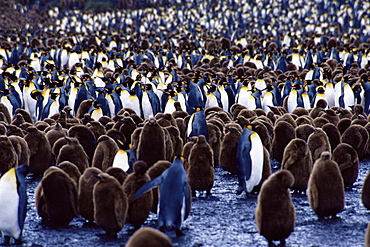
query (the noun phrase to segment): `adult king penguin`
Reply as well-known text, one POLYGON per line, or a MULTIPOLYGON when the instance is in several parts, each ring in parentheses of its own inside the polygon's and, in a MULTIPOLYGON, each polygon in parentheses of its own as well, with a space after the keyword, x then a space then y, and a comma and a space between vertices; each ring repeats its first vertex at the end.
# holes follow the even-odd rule
POLYGON ((22 232, 26 215, 27 209, 27 200, 26 185, 25 178, 29 171, 29 166, 24 164, 16 168, 12 168, 5 173, 0 179, 0 208, 2 209, 2 213, 0 215, 0 229, 5 240, 4 242, 5 246, 10 244, 10 239, 12 236, 15 240, 16 244, 21 243, 22 232))
POLYGON ((244 129, 241 136, 239 140, 237 151, 237 161, 236 165, 239 184, 237 195, 241 194, 244 190, 247 194, 248 193, 252 192, 253 188, 259 184, 262 177, 263 166, 264 158, 263 145, 261 140, 258 134, 253 130, 254 126, 250 124, 243 128, 244 129))
POLYGON ((198 107, 195 108, 195 111, 191 116, 188 123, 187 129, 187 133, 188 137, 203 135, 204 135, 208 143, 209 138, 208 133, 207 123, 205 117, 204 111, 203 108, 198 106, 198 107))
POLYGON ((158 208, 158 223, 160 231, 175 229, 177 236, 183 235, 181 228, 182 222, 187 218, 190 213, 191 207, 191 198, 187 175, 183 165, 184 159, 176 157, 171 166, 159 176, 143 185, 134 195, 134 201, 143 194, 153 188, 161 185, 158 208))

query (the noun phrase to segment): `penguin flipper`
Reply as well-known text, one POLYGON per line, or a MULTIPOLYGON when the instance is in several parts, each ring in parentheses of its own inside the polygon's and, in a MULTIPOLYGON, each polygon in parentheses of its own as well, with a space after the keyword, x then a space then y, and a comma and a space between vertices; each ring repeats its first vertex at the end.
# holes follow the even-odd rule
POLYGON ((190 213, 191 209, 191 202, 190 189, 188 183, 186 183, 188 182, 184 183, 183 187, 183 191, 185 198, 185 209, 184 220, 186 220, 190 213))
MULTIPOLYGON (((27 197, 26 186, 25 177, 29 170, 29 169, 28 165, 23 165, 16 168, 16 174, 17 178, 18 188, 17 187, 19 197, 18 214, 18 223, 21 230, 23 230, 25 218, 26 218, 27 208, 27 197)), ((20 235, 19 238, 21 237, 20 235)))
POLYGON ((138 190, 135 192, 133 200, 134 200, 138 199, 141 195, 158 186, 163 182, 164 176, 165 171, 162 175, 149 181, 146 183, 138 190))

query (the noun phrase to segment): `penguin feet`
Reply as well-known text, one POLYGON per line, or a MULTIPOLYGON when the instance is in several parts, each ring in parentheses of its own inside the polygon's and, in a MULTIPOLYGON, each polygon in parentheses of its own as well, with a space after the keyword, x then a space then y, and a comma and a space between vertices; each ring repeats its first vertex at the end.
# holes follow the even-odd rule
POLYGON ((268 240, 268 247, 276 247, 276 246, 273 242, 272 240, 268 240))

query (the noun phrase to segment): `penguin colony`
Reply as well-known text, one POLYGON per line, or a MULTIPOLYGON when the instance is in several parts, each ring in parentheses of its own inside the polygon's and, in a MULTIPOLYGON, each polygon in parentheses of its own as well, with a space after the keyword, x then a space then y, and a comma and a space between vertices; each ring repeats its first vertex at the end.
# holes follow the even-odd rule
MULTIPOLYGON (((41 13, 37 9, 9 3, 3 6, 8 15, 0 20, 0 84, 0 185, 0 204, 5 203, 4 198, 15 200, 8 203, 12 213, 0 216, 0 228, 7 244, 12 236, 18 244, 21 239, 25 211, 24 178, 27 164, 34 177, 42 177, 36 192, 36 206, 39 217, 58 226, 66 226, 77 214, 104 229, 106 235, 115 236, 129 222, 139 229, 151 209, 158 214, 158 226, 161 231, 175 230, 178 236, 182 235, 181 224, 191 212, 191 196, 204 190, 209 197, 214 182, 214 167, 218 165, 235 176, 238 183, 237 194, 259 194, 256 209, 257 229, 273 246, 276 239, 283 245, 294 228, 295 212, 289 190, 299 193, 307 193, 311 209, 320 217, 334 217, 344 209, 345 192, 357 179, 360 159, 370 158, 370 71, 370 32, 369 3, 356 1, 346 4, 336 1, 296 2, 292 3, 259 1, 240 4, 230 0, 217 5, 205 1, 198 4, 192 1, 183 6, 111 11, 94 15, 85 11, 65 11, 47 6, 41 13), (163 161, 172 163, 152 178, 149 174, 150 168, 163 161), (278 202, 289 206, 280 218, 272 205, 278 202), (270 157, 278 162, 280 171, 271 175, 270 157), (158 185, 159 199, 153 200, 152 189, 158 185), (277 226, 270 223, 267 215, 274 215, 277 226), (278 226, 282 232, 270 232, 278 226), (327 200, 325 193, 335 196, 327 200), (15 181, 20 185, 14 189, 15 181), (276 194, 281 196, 268 199, 276 194)), ((370 209, 370 174, 364 181, 361 197, 364 206, 370 209)), ((145 234, 168 242, 163 234, 149 230, 133 235, 135 239, 145 234)), ((131 240, 131 247, 139 240, 131 240)))

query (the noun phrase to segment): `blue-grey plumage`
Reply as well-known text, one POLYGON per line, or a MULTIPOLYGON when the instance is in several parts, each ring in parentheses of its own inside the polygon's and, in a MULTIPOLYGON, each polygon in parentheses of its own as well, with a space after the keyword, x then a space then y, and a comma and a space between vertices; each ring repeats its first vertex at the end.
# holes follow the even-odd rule
POLYGON ((175 229, 177 235, 181 235, 181 228, 182 222, 189 216, 191 209, 191 200, 187 175, 183 165, 183 158, 175 158, 171 166, 158 177, 144 184, 134 195, 134 200, 138 198, 143 194, 151 189, 161 185, 160 189, 158 209, 158 223, 159 227, 162 231, 175 229))

